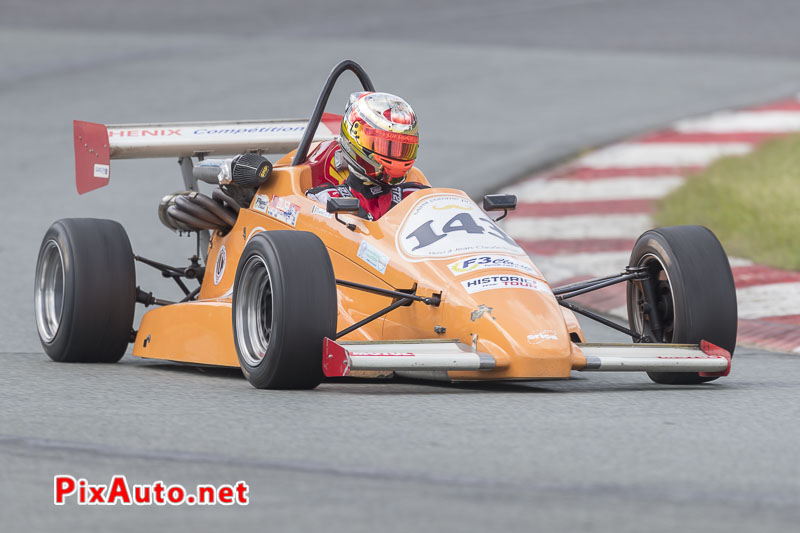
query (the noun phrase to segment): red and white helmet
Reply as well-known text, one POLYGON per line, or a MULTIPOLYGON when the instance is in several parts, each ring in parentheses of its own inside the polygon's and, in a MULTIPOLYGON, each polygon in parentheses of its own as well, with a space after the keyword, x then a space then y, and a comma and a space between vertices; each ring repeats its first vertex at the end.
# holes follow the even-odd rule
POLYGON ((416 115, 408 103, 400 97, 388 93, 372 92, 360 92, 351 94, 342 122, 339 142, 344 156, 352 170, 357 174, 376 183, 386 185, 397 185, 405 180, 417 156, 419 141, 416 115))

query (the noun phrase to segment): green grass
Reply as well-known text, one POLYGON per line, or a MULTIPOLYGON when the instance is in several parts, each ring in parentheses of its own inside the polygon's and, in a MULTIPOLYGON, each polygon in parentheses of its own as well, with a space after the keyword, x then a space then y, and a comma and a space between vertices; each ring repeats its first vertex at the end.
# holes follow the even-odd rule
POLYGON ((800 134, 767 141, 748 155, 722 158, 700 173, 692 176, 683 186, 663 199, 654 218, 658 225, 699 224, 709 227, 722 242, 728 255, 748 258, 759 263, 787 269, 800 270, 800 134))

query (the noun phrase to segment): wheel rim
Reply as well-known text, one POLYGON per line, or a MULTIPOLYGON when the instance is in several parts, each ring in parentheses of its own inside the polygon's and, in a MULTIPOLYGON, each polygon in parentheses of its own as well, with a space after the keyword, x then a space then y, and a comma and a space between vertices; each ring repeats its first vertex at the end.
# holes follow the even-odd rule
POLYGON ((63 259, 60 248, 55 240, 46 241, 36 272, 35 303, 34 301, 37 326, 40 336, 45 343, 51 343, 57 334, 59 329, 63 312, 65 276, 63 259))
POLYGON ((265 263, 260 256, 252 256, 246 262, 240 274, 236 302, 236 333, 240 352, 247 364, 254 367, 259 365, 263 360, 269 345, 272 328, 272 310, 273 306, 270 276, 265 263))
POLYGON ((632 284, 633 290, 631 296, 633 327, 636 332, 650 336, 656 342, 662 342, 669 343, 673 342, 675 319, 675 302, 670 279, 664 264, 658 256, 648 253, 640 258, 637 266, 646 268, 650 275, 650 279, 656 280, 654 289, 656 295, 655 310, 658 314, 662 327, 662 333, 661 338, 653 338, 654 334, 649 324, 646 324, 644 319, 645 313, 643 307, 645 303, 645 298, 642 287, 642 281, 632 284))

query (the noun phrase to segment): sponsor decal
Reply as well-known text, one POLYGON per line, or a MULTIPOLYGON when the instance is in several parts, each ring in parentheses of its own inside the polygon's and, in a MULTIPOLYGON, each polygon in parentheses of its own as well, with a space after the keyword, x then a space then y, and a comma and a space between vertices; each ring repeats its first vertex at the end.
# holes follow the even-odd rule
POLYGON ((226 249, 224 245, 220 249, 218 253, 217 258, 215 265, 214 272, 214 284, 218 285, 225 271, 227 261, 226 260, 226 249))
POLYGON ((502 268, 515 270, 537 276, 541 275, 534 267, 523 260, 506 256, 490 254, 486 254, 458 260, 449 264, 448 267, 456 276, 481 270, 491 268, 502 268))
POLYGON ((452 194, 430 195, 418 201, 407 214, 397 234, 397 248, 407 258, 412 261, 421 261, 433 258, 446 258, 459 255, 494 252, 515 255, 526 255, 524 251, 475 204, 467 196, 452 194))
POLYGON ((304 131, 307 126, 304 125, 293 126, 289 125, 283 126, 271 126, 244 128, 225 128, 215 129, 203 128, 197 129, 192 132, 195 135, 217 135, 221 134, 228 135, 233 135, 255 133, 272 133, 293 132, 304 131))
POLYGON ((290 202, 287 198, 284 198, 274 195, 270 201, 266 211, 267 215, 293 227, 296 225, 298 214, 300 210, 299 206, 290 202))
POLYGON ((110 166, 105 164, 94 164, 94 172, 93 174, 95 178, 101 178, 108 179, 110 174, 110 166))
POLYGON ((392 196, 392 203, 396 204, 400 203, 403 199, 403 193, 400 187, 394 187, 391 192, 392 196))
POLYGON ((362 241, 357 252, 357 256, 380 273, 384 274, 389 262, 389 257, 372 245, 366 241, 362 241))
POLYGON ((305 131, 307 124, 296 122, 288 122, 281 124, 267 124, 244 127, 235 124, 192 128, 188 127, 168 128, 161 128, 149 127, 130 129, 108 129, 108 137, 166 137, 179 136, 187 138, 194 136, 204 137, 215 136, 223 136, 223 137, 272 134, 293 134, 305 131))
POLYGON ((269 197, 266 195, 256 195, 253 205, 253 209, 262 213, 266 213, 269 205, 269 197))
POLYGON ((329 219, 333 218, 333 214, 329 213, 323 208, 317 205, 313 205, 311 210, 311 214, 321 216, 325 218, 329 219))
POLYGON ((375 353, 362 353, 354 354, 358 357, 414 357, 416 354, 409 352, 377 352, 375 353))
POLYGON ((543 281, 525 276, 505 275, 490 275, 472 279, 461 282, 468 293, 472 293, 481 292, 487 290, 508 288, 512 288, 533 290, 546 293, 551 293, 550 287, 543 281))
POLYGON ((122 137, 139 137, 154 136, 163 137, 176 135, 177 137, 182 135, 182 129, 141 129, 139 130, 108 130, 109 137, 119 136, 122 137))
POLYGON ((542 331, 530 334, 526 337, 529 344, 539 344, 547 340, 558 340, 558 336, 554 330, 542 330, 542 331))
POLYGON ((351 192, 349 187, 345 185, 338 185, 340 186, 335 186, 336 191, 338 191, 340 197, 343 198, 352 198, 354 197, 351 192))

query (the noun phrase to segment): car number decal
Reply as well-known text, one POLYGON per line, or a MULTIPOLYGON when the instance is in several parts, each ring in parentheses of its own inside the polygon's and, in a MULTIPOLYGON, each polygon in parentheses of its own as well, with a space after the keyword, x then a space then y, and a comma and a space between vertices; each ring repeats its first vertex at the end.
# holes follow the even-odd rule
POLYGON ((411 261, 419 261, 432 258, 444 258, 471 253, 498 252, 516 255, 526 255, 524 251, 487 215, 473 202, 465 196, 450 194, 428 196, 420 200, 414 205, 406 216, 397 235, 397 246, 399 251, 411 261))

